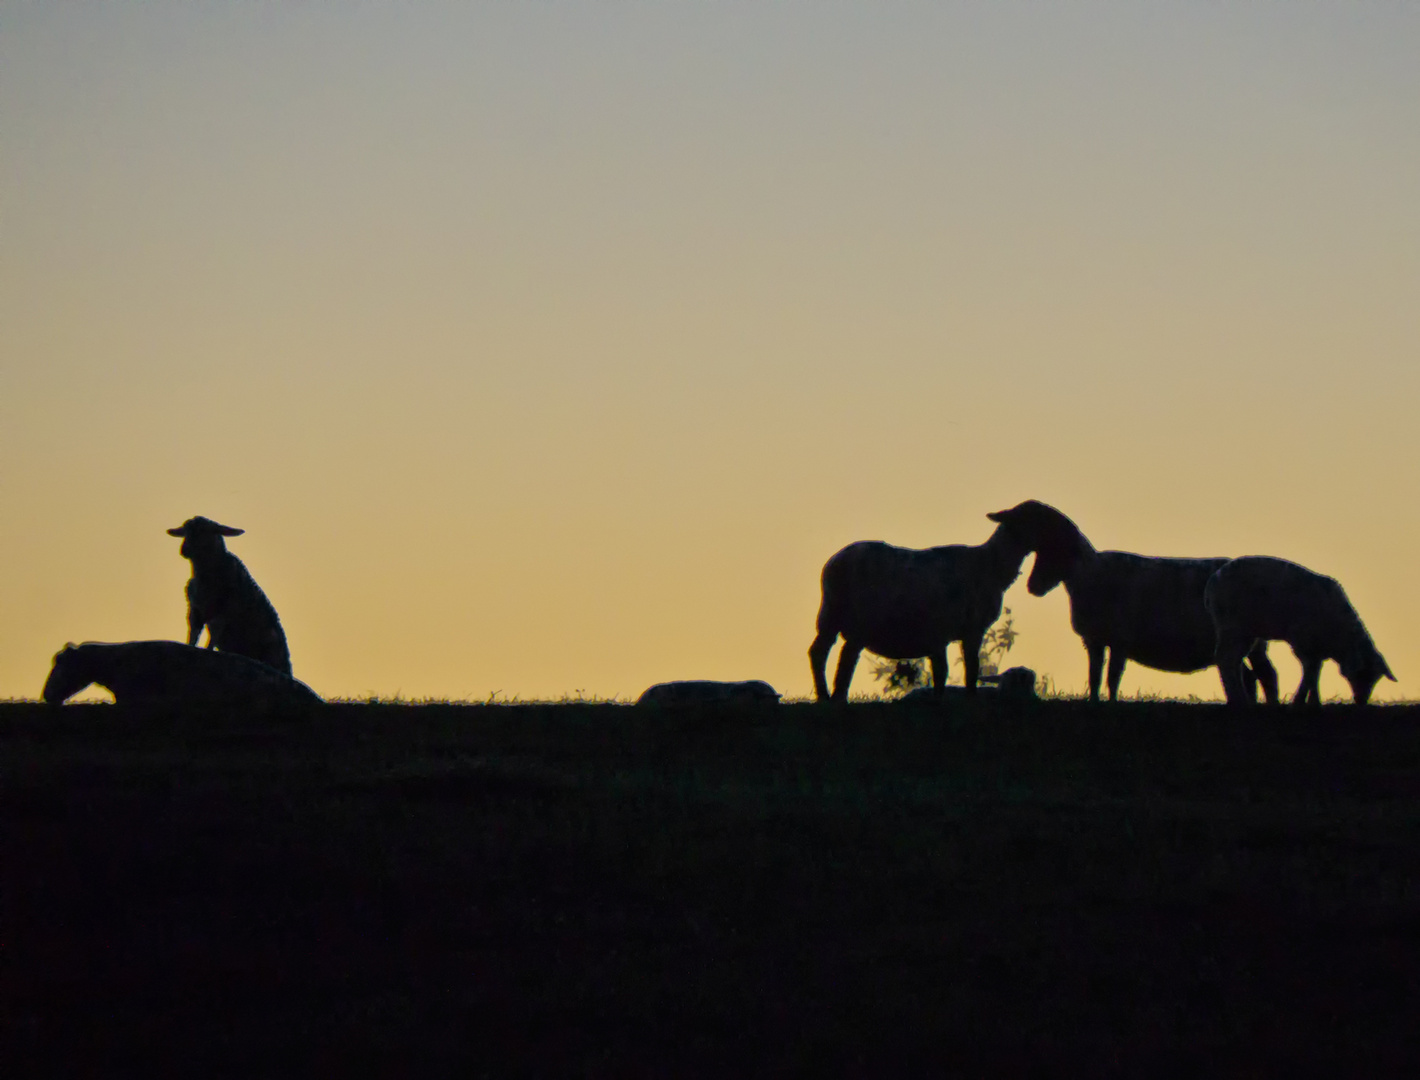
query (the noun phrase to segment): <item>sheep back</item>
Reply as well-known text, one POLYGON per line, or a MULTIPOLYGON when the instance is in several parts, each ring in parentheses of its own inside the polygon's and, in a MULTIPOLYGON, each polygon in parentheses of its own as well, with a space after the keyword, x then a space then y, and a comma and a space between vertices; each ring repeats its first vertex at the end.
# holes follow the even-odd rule
POLYGON ((200 612, 206 623, 212 648, 249 657, 290 675, 292 670, 288 644, 278 615, 273 605, 239 558, 230 552, 224 550, 217 559, 193 560, 193 573, 186 587, 186 596, 191 609, 200 612))
POLYGON ((950 642, 983 633, 1000 616, 1005 590, 1018 573, 1024 550, 1007 569, 986 546, 950 545, 925 549, 900 548, 880 541, 860 541, 844 547, 827 561, 821 575, 822 600, 818 622, 819 631, 836 630, 879 656, 901 660, 929 656, 950 642))
POLYGON ((1263 556, 1250 556, 1231 560, 1211 575, 1205 590, 1205 603, 1213 619, 1218 638, 1280 640, 1287 641, 1301 658, 1335 659, 1350 682, 1372 671, 1379 677, 1395 678, 1338 581, 1286 560, 1263 556))
POLYGON ((212 651, 170 641, 141 641, 118 643, 89 642, 79 645, 69 644, 56 655, 42 694, 43 700, 56 706, 93 683, 110 690, 119 704, 147 706, 188 706, 265 709, 304 706, 323 703, 310 687, 269 666, 239 654, 212 651))
POLYGON ((1080 562, 1067 584, 1070 600, 1072 628, 1086 641, 1102 642, 1126 654, 1129 659, 1157 670, 1193 672, 1214 664, 1215 628, 1203 601, 1205 588, 1212 574, 1229 561, 1225 558, 1177 558, 1151 557, 1116 551, 1102 551, 1080 562))
POLYGON ((721 682, 709 680, 684 680, 655 684, 643 692, 636 704, 669 707, 702 706, 743 706, 778 705, 780 696, 767 682, 756 680, 721 682))

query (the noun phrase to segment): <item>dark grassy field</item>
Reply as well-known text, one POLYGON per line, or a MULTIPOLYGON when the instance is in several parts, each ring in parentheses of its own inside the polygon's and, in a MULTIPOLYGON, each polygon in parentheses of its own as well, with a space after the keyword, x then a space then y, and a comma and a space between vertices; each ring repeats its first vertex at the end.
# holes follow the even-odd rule
POLYGON ((623 706, 331 706, 318 718, 259 723, 239 718, 140 716, 112 706, 0 706, 0 1050, 7 1075, 151 1075, 159 1064, 196 1076, 380 1070, 389 1075, 881 1074, 884 1068, 1056 1074, 1359 1075, 1420 1070, 1420 710, 1405 706, 1237 716, 1216 705, 980 702, 973 706, 787 706, 758 713, 655 713, 623 706))

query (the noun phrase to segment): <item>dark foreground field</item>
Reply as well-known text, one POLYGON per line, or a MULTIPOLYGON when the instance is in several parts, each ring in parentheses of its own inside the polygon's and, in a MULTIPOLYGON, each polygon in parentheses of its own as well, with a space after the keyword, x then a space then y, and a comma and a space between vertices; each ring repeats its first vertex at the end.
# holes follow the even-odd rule
POLYGON ((388 1075, 878 1074, 888 1067, 1010 1074, 1372 1075, 1420 1067, 1420 710, 1399 707, 1237 717, 1216 706, 979 703, 975 708, 788 706, 756 714, 654 713, 622 706, 331 706, 318 718, 276 723, 217 717, 143 717, 109 706, 0 706, 0 1061, 6 1075, 154 1075, 160 1065, 194 1076, 381 1071, 388 1075))

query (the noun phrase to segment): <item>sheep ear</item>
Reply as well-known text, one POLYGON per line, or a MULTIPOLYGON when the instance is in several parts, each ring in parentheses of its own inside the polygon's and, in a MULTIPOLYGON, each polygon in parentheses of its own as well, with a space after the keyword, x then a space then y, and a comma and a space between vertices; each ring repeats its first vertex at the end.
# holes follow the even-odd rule
POLYGON ((171 528, 165 531, 171 536, 178 537, 184 537, 187 535, 187 531, 185 527, 180 526, 181 527, 171 528))
POLYGON ((986 516, 991 521, 999 523, 1005 520, 1011 511, 999 511, 997 512, 988 512, 986 516))
POLYGON ((1393 674, 1383 656, 1378 653, 1384 675, 1392 681, 1398 683, 1398 679, 1393 674))
POLYGON ((245 530, 238 528, 222 525, 218 525, 216 531, 221 535, 230 537, 242 535, 245 530))

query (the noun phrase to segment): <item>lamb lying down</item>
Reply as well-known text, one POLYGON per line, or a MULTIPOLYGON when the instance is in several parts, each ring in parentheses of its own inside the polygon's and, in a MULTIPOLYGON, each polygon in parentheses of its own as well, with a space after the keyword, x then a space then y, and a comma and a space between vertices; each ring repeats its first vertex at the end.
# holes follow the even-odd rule
MULTIPOLYGON (((1017 666, 996 675, 980 676, 981 688, 987 691, 993 691, 1001 697, 1022 700, 1036 700, 1038 696, 1036 688, 1037 676, 1033 669, 1017 666)), ((919 701, 933 699, 936 695, 930 686, 913 689, 898 700, 903 701, 919 701)), ((947 697, 967 694, 966 687, 946 686, 942 689, 947 697)))
POLYGON ((717 705, 736 706, 763 705, 778 705, 780 695, 767 683, 757 680, 734 682, 722 682, 706 680, 689 680, 656 684, 644 691, 637 701, 638 705, 653 704, 663 706, 717 705))
POLYGON ((170 641, 69 644, 57 654, 41 695, 47 704, 57 705, 94 683, 112 692, 117 703, 125 705, 269 710, 324 704, 321 698, 303 683, 267 665, 236 653, 208 650, 170 641))

